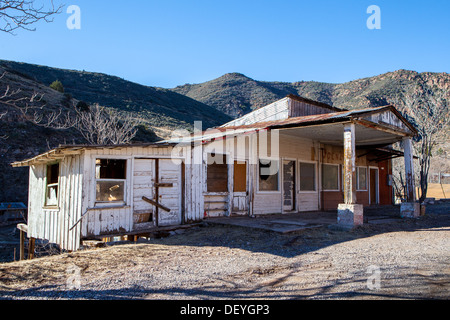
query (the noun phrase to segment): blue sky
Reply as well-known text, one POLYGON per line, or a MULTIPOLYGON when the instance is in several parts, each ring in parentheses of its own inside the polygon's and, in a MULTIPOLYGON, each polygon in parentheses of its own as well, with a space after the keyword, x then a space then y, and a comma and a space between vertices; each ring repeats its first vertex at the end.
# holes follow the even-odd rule
POLYGON ((450 0, 409 1, 395 0, 347 0, 343 1, 329 0, 302 1, 232 0, 223 1, 213 0, 138 0, 120 1, 54 0, 67 6, 52 24, 38 23, 36 32, 18 31, 16 36, 0 33, 0 59, 19 61, 63 68, 106 73, 147 85, 169 88, 188 83, 198 83, 211 80, 229 72, 239 72, 257 80, 291 82, 305 80, 339 83, 401 69, 437 72, 450 72, 450 0), (70 5, 78 5, 81 10, 81 30, 69 30, 65 24, 70 15, 64 10, 70 5), (365 24, 370 15, 366 11, 370 5, 377 5, 381 10, 381 30, 369 30, 365 24))

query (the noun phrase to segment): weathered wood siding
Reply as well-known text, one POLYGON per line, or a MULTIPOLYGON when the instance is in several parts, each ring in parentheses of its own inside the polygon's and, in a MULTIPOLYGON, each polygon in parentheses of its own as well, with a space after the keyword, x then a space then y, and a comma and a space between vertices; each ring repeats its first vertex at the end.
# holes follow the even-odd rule
POLYGON ((29 201, 28 224, 28 237, 45 240, 60 245, 61 249, 72 251, 78 249, 80 244, 80 230, 78 226, 70 230, 81 216, 82 204, 82 188, 83 178, 82 174, 83 170, 83 165, 80 155, 68 156, 60 162, 60 169, 58 199, 58 208, 45 207, 46 173, 47 164, 34 165, 30 167, 29 201))
MULTIPOLYGON (((320 210, 319 196, 318 167, 319 144, 312 140, 281 134, 279 136, 279 152, 280 160, 289 160, 295 162, 295 211, 299 212, 320 210), (299 163, 303 161, 316 164, 316 170, 315 175, 316 177, 316 191, 300 191, 300 176, 299 163)), ((279 191, 258 191, 259 168, 257 164, 252 167, 253 172, 252 176, 254 188, 253 211, 254 214, 264 214, 283 213, 283 187, 281 171, 279 177, 279 191)), ((271 144, 271 139, 268 139, 268 144, 271 144)), ((268 150, 272 150, 272 146, 270 145, 268 150)), ((258 159, 253 159, 257 163, 258 159)))
POLYGON ((395 130, 400 130, 412 134, 411 130, 406 125, 398 116, 391 111, 383 111, 385 112, 381 112, 375 113, 363 118, 365 120, 367 120, 380 125, 390 127, 395 130))
POLYGON ((260 122, 278 120, 287 119, 289 116, 289 98, 284 98, 247 114, 242 117, 232 121, 222 126, 222 127, 246 125, 255 123, 260 122))
MULTIPOLYGON (((159 159, 160 163, 160 182, 173 183, 173 189, 160 191, 160 200, 171 208, 171 216, 166 216, 161 212, 160 225, 177 224, 181 223, 181 210, 184 205, 186 209, 186 221, 198 221, 201 216, 197 206, 187 205, 187 198, 195 200, 196 196, 192 196, 193 191, 190 184, 196 184, 197 175, 190 160, 186 165, 186 177, 185 181, 186 203, 181 203, 182 196, 181 163, 185 153, 191 157, 192 152, 185 148, 175 150, 171 147, 123 147, 125 148, 107 149, 109 148, 91 150, 87 151, 84 159, 85 165, 84 175, 86 176, 83 192, 84 206, 86 214, 81 223, 83 237, 92 237, 133 231, 134 225, 134 210, 141 211, 142 202, 138 187, 147 184, 142 180, 142 176, 149 178, 150 171, 143 170, 142 165, 146 160, 159 159), (95 204, 95 159, 122 159, 127 160, 127 172, 125 188, 125 205, 113 207, 109 206, 103 208, 95 204)), ((152 194, 147 196, 151 198, 152 194)))
POLYGON ((310 104, 305 102, 299 101, 293 99, 289 99, 289 117, 297 117, 313 115, 319 114, 323 114, 337 112, 328 108, 310 104))

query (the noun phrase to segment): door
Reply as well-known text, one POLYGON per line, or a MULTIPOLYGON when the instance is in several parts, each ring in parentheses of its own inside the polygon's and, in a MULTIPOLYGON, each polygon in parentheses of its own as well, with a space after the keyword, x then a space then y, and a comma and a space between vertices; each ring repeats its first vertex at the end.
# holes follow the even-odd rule
POLYGON ((378 204, 378 188, 379 184, 378 179, 378 169, 372 168, 370 168, 370 204, 378 204))
POLYGON ((283 180, 282 184, 283 186, 283 211, 294 211, 295 209, 295 170, 295 161, 283 160, 283 176, 282 174, 283 180))
POLYGON ((234 161, 233 182, 232 213, 237 214, 244 215, 248 214, 248 203, 247 180, 247 161, 234 161))
POLYGON ((133 211, 134 229, 140 229, 158 226, 176 225, 181 224, 181 216, 182 208, 181 201, 184 190, 181 185, 182 175, 182 164, 175 164, 171 159, 135 159, 134 163, 133 178, 133 211))
POLYGON ((133 178, 133 220, 135 228, 144 227, 144 224, 153 223, 154 207, 149 203, 143 200, 143 196, 150 199, 154 199, 154 186, 155 178, 154 180, 155 168, 155 160, 147 159, 135 159, 134 163, 133 178))
POLYGON ((182 207, 182 168, 181 164, 174 163, 171 159, 158 159, 156 164, 157 166, 158 180, 155 184, 158 197, 158 203, 171 211, 168 211, 163 208, 158 208, 158 226, 179 225, 182 221, 181 217, 182 207))

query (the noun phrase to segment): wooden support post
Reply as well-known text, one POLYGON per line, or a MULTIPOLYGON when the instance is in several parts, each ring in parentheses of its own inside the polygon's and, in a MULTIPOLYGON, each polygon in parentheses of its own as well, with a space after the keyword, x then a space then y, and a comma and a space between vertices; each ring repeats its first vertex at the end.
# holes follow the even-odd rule
POLYGON ((344 126, 344 182, 343 180, 344 202, 346 204, 356 204, 356 170, 355 159, 356 155, 355 140, 355 124, 351 123, 344 126))
POLYGON ((400 213, 402 218, 417 218, 420 214, 420 204, 416 202, 416 195, 415 186, 414 171, 413 154, 412 137, 407 137, 403 139, 404 157, 405 168, 406 190, 406 202, 401 203, 400 213))
POLYGON ((363 205, 356 203, 356 160, 355 125, 354 123, 344 124, 344 176, 343 180, 344 203, 338 205, 338 224, 343 227, 351 229, 356 226, 363 224, 363 205))
POLYGON ((20 230, 20 249, 19 260, 21 261, 25 259, 25 232, 22 230, 20 230))
POLYGON ((30 260, 34 259, 35 242, 35 239, 34 238, 30 238, 29 240, 28 253, 28 259, 30 260))
POLYGON ((25 233, 28 233, 28 229, 27 225, 23 224, 19 224, 17 225, 17 229, 19 229, 20 233, 20 249, 19 258, 20 260, 24 260, 25 258, 25 233))
MULTIPOLYGON (((159 204, 159 186, 158 188, 159 180, 159 159, 155 159, 155 202, 159 204)), ((159 227, 159 208, 156 204, 154 213, 155 215, 154 220, 155 226, 159 227)), ((143 196, 143 200, 147 201, 151 199, 144 199, 144 197, 143 196)))
POLYGON ((415 191, 414 168, 413 157, 413 152, 412 139, 409 137, 404 139, 403 138, 404 150, 405 175, 406 183, 406 202, 416 202, 415 191))

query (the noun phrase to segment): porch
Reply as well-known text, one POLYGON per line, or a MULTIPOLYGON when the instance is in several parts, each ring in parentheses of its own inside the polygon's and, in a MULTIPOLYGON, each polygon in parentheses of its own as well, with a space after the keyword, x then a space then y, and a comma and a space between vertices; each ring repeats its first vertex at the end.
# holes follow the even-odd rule
MULTIPOLYGON (((285 234, 304 231, 303 230, 325 227, 338 228, 336 224, 338 214, 337 210, 333 211, 321 211, 264 215, 258 215, 254 217, 247 216, 227 217, 217 217, 205 219, 205 223, 215 225, 227 225, 236 226, 253 229, 258 229, 285 234)), ((400 207, 397 205, 383 205, 381 206, 372 206, 364 208, 364 224, 387 224, 401 221, 400 212, 400 207)))

